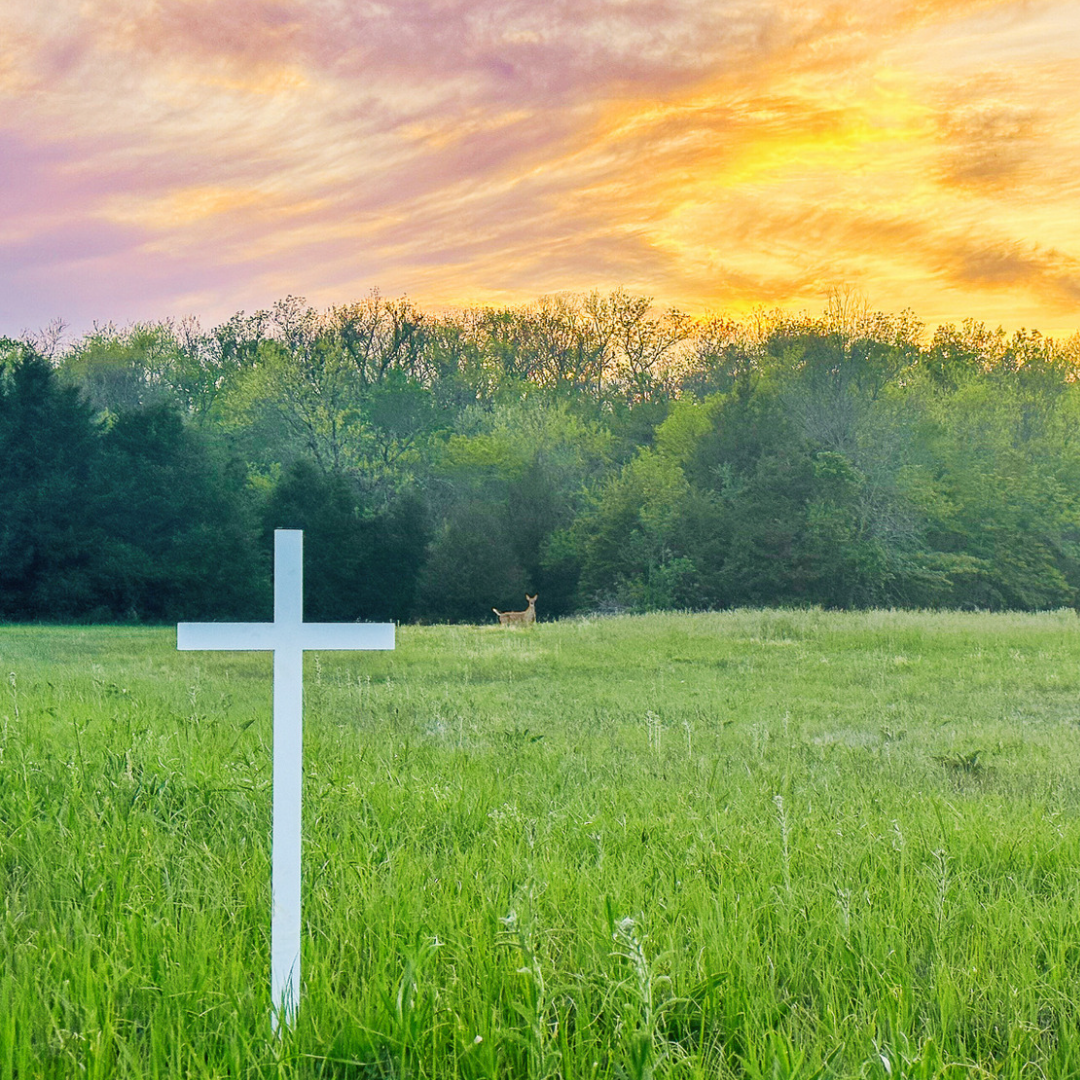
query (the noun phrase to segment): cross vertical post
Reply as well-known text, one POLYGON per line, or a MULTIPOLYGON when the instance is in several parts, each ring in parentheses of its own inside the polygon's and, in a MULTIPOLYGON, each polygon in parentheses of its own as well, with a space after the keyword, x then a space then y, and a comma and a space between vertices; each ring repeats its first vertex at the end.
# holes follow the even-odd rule
POLYGON ((301 530, 276 530, 275 535, 274 586, 274 619, 272 623, 180 623, 177 627, 178 650, 268 650, 274 653, 273 700, 273 775, 271 973, 272 1021, 275 1032, 295 1021, 300 994, 302 762, 303 658, 304 650, 387 650, 395 648, 394 624, 303 623, 303 535, 301 530))
MULTIPOLYGON (((285 1022, 290 1023, 298 1007, 300 986, 302 769, 303 652, 301 648, 275 648, 273 683, 273 759, 271 969, 272 1001, 280 1006, 285 1022)), ((299 628, 303 621, 302 533, 298 531, 276 531, 275 538, 274 595, 274 628, 299 628)))

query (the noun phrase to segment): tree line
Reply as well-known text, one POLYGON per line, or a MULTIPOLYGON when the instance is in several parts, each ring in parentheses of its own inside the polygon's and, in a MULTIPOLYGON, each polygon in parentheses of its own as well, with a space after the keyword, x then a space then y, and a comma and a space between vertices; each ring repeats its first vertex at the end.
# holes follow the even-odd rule
POLYGON ((486 621, 538 591, 542 614, 791 605, 1043 609, 1078 604, 1080 580, 1080 336, 1059 342, 1029 330, 1008 334, 971 320, 927 334, 912 313, 878 313, 849 294, 835 293, 821 315, 758 312, 749 319, 695 318, 621 291, 544 298, 532 305, 435 313, 374 293, 357 303, 318 312, 294 297, 206 330, 193 320, 101 327, 66 345, 58 331, 0 345, 0 619, 108 621, 269 618, 272 529, 305 529, 307 618, 486 621))

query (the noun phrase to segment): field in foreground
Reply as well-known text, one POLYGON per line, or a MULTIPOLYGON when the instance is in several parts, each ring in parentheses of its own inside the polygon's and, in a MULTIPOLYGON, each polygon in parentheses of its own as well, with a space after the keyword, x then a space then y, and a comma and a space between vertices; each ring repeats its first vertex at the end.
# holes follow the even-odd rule
POLYGON ((256 654, 179 654, 170 630, 0 627, 0 1077, 439 1077, 693 1078, 1062 1077, 1080 1074, 1080 626, 1075 615, 832 614, 812 611, 620 618, 542 624, 530 630, 402 627, 392 654, 309 654, 306 663, 304 996, 298 1027, 279 1043, 269 1029, 270 658, 256 654))

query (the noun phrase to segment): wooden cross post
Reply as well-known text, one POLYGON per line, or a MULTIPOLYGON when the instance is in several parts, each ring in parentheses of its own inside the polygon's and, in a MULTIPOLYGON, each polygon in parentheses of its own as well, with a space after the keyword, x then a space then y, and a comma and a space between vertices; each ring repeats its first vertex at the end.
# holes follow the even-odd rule
POLYGON ((395 648, 394 624, 303 623, 302 530, 275 531, 274 596, 274 621, 270 623, 178 623, 177 630, 178 650, 268 650, 274 652, 271 985, 274 1031, 295 1021, 300 991, 302 725, 303 651, 308 650, 387 650, 395 648))

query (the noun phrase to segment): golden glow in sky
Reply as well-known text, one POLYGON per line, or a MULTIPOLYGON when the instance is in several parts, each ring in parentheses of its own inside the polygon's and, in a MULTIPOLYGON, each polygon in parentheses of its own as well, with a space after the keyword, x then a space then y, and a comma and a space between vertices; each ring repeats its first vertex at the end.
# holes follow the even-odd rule
POLYGON ((880 310, 912 309, 929 324, 970 318, 1062 336, 1080 327, 1080 6, 1070 2, 698 0, 284 0, 0 0, 0 334, 17 334, 61 317, 76 326, 197 314, 205 325, 294 293, 320 307, 357 300, 374 288, 427 306, 525 302, 546 293, 624 287, 692 313, 716 310, 738 315, 760 305, 820 310, 830 286, 852 286, 880 310))

